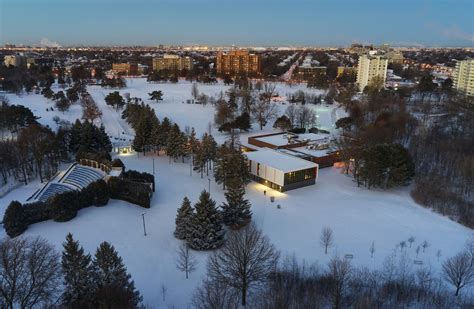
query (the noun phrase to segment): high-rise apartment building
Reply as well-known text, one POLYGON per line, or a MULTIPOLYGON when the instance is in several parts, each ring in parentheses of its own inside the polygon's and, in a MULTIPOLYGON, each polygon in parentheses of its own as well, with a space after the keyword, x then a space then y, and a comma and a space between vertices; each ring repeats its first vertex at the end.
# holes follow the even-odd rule
POLYGON ((360 91, 363 91, 365 87, 371 83, 376 77, 380 78, 383 83, 382 85, 385 84, 387 72, 388 59, 385 56, 373 54, 363 55, 359 57, 359 60, 357 72, 357 83, 360 91))
POLYGON ((239 50, 237 51, 223 52, 219 52, 217 56, 216 65, 218 74, 237 74, 242 73, 247 74, 256 75, 261 73, 261 56, 257 54, 251 54, 245 50, 239 50))
POLYGON ((156 71, 168 70, 171 71, 180 71, 187 70, 189 71, 193 69, 193 61, 191 57, 183 57, 176 55, 168 55, 166 54, 162 57, 153 59, 153 70, 156 71))
POLYGON ((453 78, 453 87, 457 90, 469 96, 474 96, 474 59, 468 59, 461 61, 457 61, 455 70, 453 78))

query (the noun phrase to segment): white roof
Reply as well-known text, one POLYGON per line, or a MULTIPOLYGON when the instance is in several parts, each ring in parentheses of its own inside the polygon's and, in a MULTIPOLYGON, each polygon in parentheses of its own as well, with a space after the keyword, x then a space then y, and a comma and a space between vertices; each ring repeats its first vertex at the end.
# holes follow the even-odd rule
POLYGON ((302 159, 289 155, 267 148, 263 148, 263 149, 251 152, 244 153, 250 160, 281 171, 285 173, 295 171, 307 169, 314 168, 318 166, 318 164, 302 159))
MULTIPOLYGON (((254 138, 263 142, 265 142, 271 144, 275 146, 283 146, 288 144, 288 141, 287 134, 280 134, 272 135, 260 137, 256 136, 254 138)), ((330 138, 330 134, 314 133, 305 133, 303 134, 294 134, 298 136, 299 137, 295 139, 299 141, 305 140, 314 141, 330 138)))

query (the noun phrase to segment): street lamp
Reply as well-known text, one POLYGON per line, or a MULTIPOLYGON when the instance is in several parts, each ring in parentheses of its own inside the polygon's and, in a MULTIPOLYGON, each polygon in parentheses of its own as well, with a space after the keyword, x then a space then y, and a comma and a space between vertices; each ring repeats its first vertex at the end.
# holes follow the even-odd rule
POLYGON ((142 213, 142 220, 143 224, 144 236, 148 235, 146 233, 145 218, 145 213, 142 213))

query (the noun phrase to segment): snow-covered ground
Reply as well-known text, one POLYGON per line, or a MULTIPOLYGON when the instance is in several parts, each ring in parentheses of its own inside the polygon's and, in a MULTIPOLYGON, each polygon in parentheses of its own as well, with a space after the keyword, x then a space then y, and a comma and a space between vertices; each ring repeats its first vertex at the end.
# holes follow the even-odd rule
MULTIPOLYGON (((442 254, 441 261, 459 251, 472 231, 446 218, 419 206, 409 197, 409 188, 402 188, 385 192, 357 187, 351 178, 341 174, 338 168, 328 168, 320 171, 316 185, 281 193, 274 191, 256 183, 248 184, 247 197, 251 201, 254 221, 284 255, 295 255, 298 259, 323 265, 334 255, 354 254, 353 263, 371 268, 380 268, 385 257, 393 252, 397 244, 413 236, 417 239, 412 247, 404 249, 412 260, 416 258, 415 250, 425 239, 430 245, 424 253, 420 253, 418 259, 435 270, 441 269, 435 253, 440 249, 442 254), (319 243, 321 229, 327 226, 333 229, 335 237, 335 245, 326 256, 319 243), (373 241, 375 245, 374 259, 370 257, 369 249, 373 241), (270 202, 270 196, 275 196, 275 203, 270 202), (264 197, 263 190, 268 192, 264 197)), ((185 195, 195 203, 201 191, 208 188, 208 177, 201 178, 196 172, 190 176, 190 163, 169 163, 168 158, 137 155, 119 156, 128 168, 151 173, 154 159, 156 178, 156 190, 149 210, 120 201, 111 201, 106 207, 82 209, 76 218, 66 223, 44 222, 33 225, 25 232, 25 236, 43 236, 60 250, 67 233, 71 232, 87 250, 92 252, 103 241, 109 241, 116 247, 144 298, 144 303, 152 308, 185 308, 195 288, 205 273, 206 252, 194 252, 199 261, 198 269, 188 279, 174 267, 175 251, 180 242, 173 237, 175 213, 185 195), (142 217, 145 212, 147 236, 143 236, 142 217), (163 285, 167 290, 164 302, 161 292, 163 285)), ((164 91, 164 101, 153 105, 159 118, 168 116, 182 127, 195 127, 199 134, 205 132, 213 118, 213 107, 181 103, 190 97, 191 84, 150 84, 138 79, 128 83, 128 88, 122 91, 147 100, 147 93, 155 89, 164 91)), ((104 125, 111 134, 119 129, 129 134, 133 132, 117 113, 103 104, 103 97, 110 91, 91 86, 90 91, 104 112, 104 125)), ((40 185, 37 181, 12 191, 0 200, 0 214, 12 200, 25 201, 40 185)), ((318 107, 317 111, 323 126, 331 127, 340 111, 332 107, 318 107)), ((45 102, 34 95, 19 98, 10 95, 10 103, 17 104, 24 102, 40 111, 44 110, 45 102)), ((211 175, 211 196, 220 204, 224 199, 222 187, 215 183, 211 175)), ((226 87, 222 85, 199 85, 199 90, 209 95, 216 95, 226 87)), ((43 123, 50 123, 53 112, 41 113, 43 123)), ((290 89, 282 83, 277 90, 283 94, 290 89)), ((216 139, 221 141, 226 137, 213 129, 216 139)), ((73 120, 74 115, 81 115, 73 110, 65 115, 73 120)), ((2 229, 0 236, 6 236, 2 229)))

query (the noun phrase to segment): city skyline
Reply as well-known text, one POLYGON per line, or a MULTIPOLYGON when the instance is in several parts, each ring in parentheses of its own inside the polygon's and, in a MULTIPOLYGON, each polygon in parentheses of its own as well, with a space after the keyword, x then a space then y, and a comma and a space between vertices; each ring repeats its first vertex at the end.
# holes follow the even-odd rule
POLYGON ((199 45, 298 46, 346 46, 352 43, 381 44, 387 43, 395 46, 474 47, 474 24, 473 20, 474 4, 468 1, 400 1, 396 3, 380 3, 376 1, 366 0, 357 3, 349 1, 295 1, 277 0, 269 4, 263 0, 249 1, 213 0, 191 1, 187 0, 150 2, 143 0, 134 1, 126 0, 112 1, 70 0, 66 1, 50 0, 33 1, 29 0, 1 0, 0 44, 14 44, 54 46, 100 46, 113 45, 128 46, 132 45, 151 46, 159 44, 199 45))

